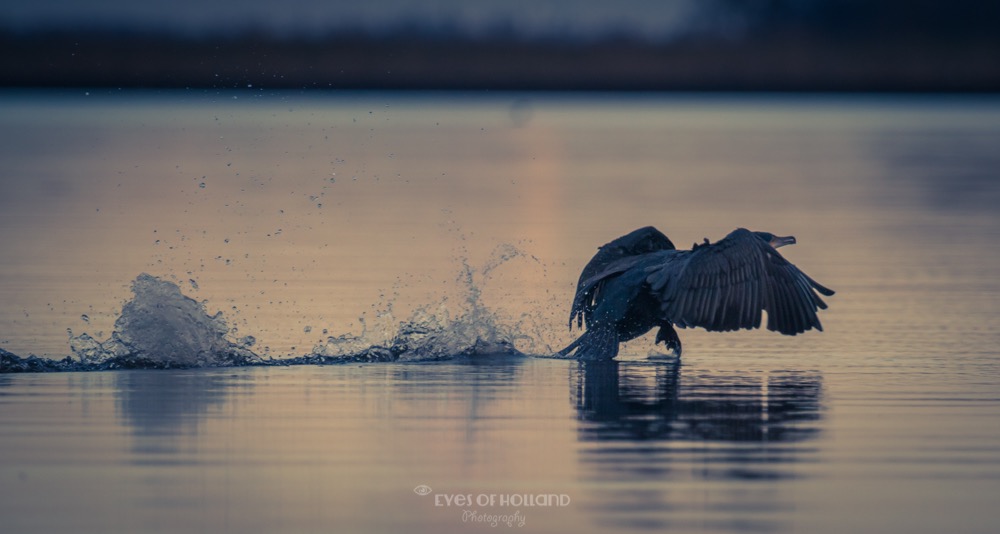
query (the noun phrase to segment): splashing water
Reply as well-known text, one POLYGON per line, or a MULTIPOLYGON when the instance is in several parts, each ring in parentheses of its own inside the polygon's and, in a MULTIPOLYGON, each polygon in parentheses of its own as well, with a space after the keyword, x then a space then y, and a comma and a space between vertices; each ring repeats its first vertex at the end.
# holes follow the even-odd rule
POLYGON ((252 349, 257 340, 249 335, 233 340, 226 336, 231 332, 221 312, 209 316, 204 305, 182 294, 178 285, 144 273, 132 282, 133 299, 125 304, 109 338, 101 342, 86 333, 75 336, 69 330, 71 351, 75 357, 57 361, 34 357, 22 358, 0 349, 0 372, 100 370, 126 368, 175 368, 237 366, 276 366, 354 362, 433 361, 480 355, 519 355, 552 351, 544 342, 540 351, 536 337, 523 333, 526 318, 514 321, 488 309, 483 303, 481 287, 495 269, 515 258, 537 259, 510 245, 500 245, 482 269, 476 270, 462 257, 458 280, 462 294, 454 319, 445 298, 439 304, 417 308, 407 320, 396 323, 391 301, 382 305, 371 324, 361 317, 361 335, 344 334, 330 337, 315 346, 308 355, 281 359, 260 358, 252 349))
POLYGON ((132 282, 133 299, 125 304, 109 339, 100 342, 85 333, 70 338, 70 348, 82 363, 105 367, 109 366, 162 368, 175 367, 204 367, 234 365, 251 365, 262 360, 249 349, 250 343, 237 343, 225 338, 229 328, 220 311, 211 317, 206 311, 204 305, 182 294, 180 288, 174 283, 143 273, 132 282))
MULTIPOLYGON (((359 318, 363 330, 359 336, 345 335, 328 337, 326 341, 313 347, 311 359, 346 359, 354 361, 430 361, 450 359, 455 357, 490 354, 523 355, 522 349, 534 348, 533 338, 518 332, 517 327, 507 326, 497 313, 488 309, 482 302, 480 284, 476 280, 477 272, 463 256, 458 281, 464 294, 458 314, 452 319, 446 299, 436 306, 418 307, 408 319, 395 326, 391 301, 376 313, 376 325, 371 329, 363 317, 359 318)), ((483 280, 492 271, 504 263, 518 257, 533 258, 511 245, 500 245, 494 252, 492 257, 480 271, 483 280)))
POLYGON ((328 363, 335 361, 431 361, 452 359, 456 357, 491 354, 522 355, 511 340, 514 336, 490 321, 476 321, 477 314, 465 314, 451 321, 447 309, 442 306, 438 313, 430 313, 425 309, 417 309, 409 320, 401 322, 392 334, 383 341, 373 343, 367 326, 359 336, 345 335, 328 337, 326 341, 315 346, 310 356, 293 359, 294 363, 311 360, 328 363))

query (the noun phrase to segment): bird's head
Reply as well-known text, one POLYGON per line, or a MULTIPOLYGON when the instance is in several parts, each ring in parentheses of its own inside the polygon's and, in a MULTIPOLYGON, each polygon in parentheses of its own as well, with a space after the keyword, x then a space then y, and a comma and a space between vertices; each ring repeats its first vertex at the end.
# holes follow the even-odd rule
POLYGON ((771 246, 776 249, 783 246, 795 244, 796 240, 794 236, 779 236, 766 232, 754 232, 758 237, 766 242, 771 246))

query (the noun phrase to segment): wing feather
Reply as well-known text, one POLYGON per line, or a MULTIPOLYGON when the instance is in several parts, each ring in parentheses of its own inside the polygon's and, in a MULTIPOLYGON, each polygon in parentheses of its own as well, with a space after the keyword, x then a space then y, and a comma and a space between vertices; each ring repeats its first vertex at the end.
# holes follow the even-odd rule
POLYGON ((785 334, 794 335, 814 328, 823 329, 816 311, 827 307, 817 293, 832 296, 833 291, 819 284, 785 259, 769 244, 748 230, 738 229, 716 243, 697 247, 691 251, 675 252, 668 261, 648 267, 646 282, 650 290, 660 301, 663 318, 681 327, 702 327, 711 331, 720 331, 757 328, 761 326, 763 313, 767 314, 767 328, 785 334))

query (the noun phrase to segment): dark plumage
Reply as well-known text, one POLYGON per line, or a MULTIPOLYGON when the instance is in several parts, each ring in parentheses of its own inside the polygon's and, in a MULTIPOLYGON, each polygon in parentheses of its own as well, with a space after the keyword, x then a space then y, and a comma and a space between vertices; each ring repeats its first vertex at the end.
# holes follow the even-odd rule
POLYGON ((681 344, 674 327, 701 327, 713 332, 760 328, 763 312, 767 312, 767 329, 792 336, 814 328, 823 330, 816 311, 828 307, 816 292, 830 297, 835 292, 816 282, 780 255, 775 248, 796 242, 794 237, 779 237, 769 233, 737 229, 716 243, 696 244, 690 251, 677 251, 666 236, 654 228, 645 226, 601 247, 581 273, 570 315, 570 327, 586 325, 586 332, 558 354, 586 359, 611 359, 617 355, 619 343, 633 339, 659 325, 656 343, 663 342, 680 357, 681 344))

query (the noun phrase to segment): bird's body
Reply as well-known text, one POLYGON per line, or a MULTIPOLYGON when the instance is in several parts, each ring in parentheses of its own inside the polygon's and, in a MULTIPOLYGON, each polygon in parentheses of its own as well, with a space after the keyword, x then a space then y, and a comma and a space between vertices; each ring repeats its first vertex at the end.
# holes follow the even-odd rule
POLYGON ((663 341, 680 356, 681 344, 674 327, 701 327, 711 331, 728 331, 761 327, 763 312, 767 312, 767 329, 792 336, 813 328, 823 330, 816 311, 827 307, 817 294, 832 295, 832 291, 814 281, 780 255, 775 248, 795 242, 794 238, 738 229, 716 243, 697 245, 691 250, 679 251, 661 232, 647 226, 602 246, 584 269, 579 280, 570 317, 570 326, 586 324, 587 331, 559 353, 585 359, 609 359, 617 356, 619 343, 633 339, 659 326, 656 342, 663 341))

